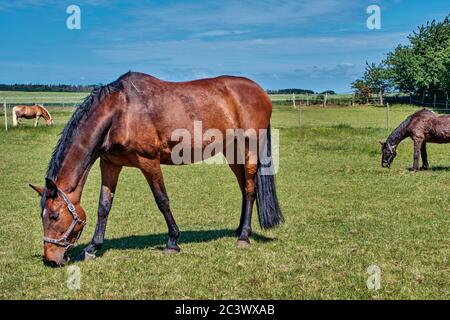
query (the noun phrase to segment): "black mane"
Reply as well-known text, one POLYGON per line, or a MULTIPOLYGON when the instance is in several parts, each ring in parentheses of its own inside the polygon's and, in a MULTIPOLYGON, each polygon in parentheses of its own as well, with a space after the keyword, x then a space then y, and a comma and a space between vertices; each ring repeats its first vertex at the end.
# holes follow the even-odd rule
POLYGON ((54 180, 59 172, 69 147, 78 133, 79 124, 84 120, 90 116, 92 110, 99 105, 101 101, 102 101, 113 93, 123 89, 122 79, 130 74, 132 72, 128 72, 113 82, 103 86, 96 87, 84 100, 78 107, 62 131, 61 136, 52 154, 52 156, 48 166, 46 177, 54 180))

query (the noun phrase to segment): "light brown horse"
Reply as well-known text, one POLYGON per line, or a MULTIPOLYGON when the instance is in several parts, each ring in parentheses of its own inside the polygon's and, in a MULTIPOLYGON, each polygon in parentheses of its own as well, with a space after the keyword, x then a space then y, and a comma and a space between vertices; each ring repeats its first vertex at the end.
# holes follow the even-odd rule
POLYGON ((410 116, 399 125, 390 135, 385 142, 380 140, 382 156, 382 167, 390 168, 393 161, 397 155, 397 146, 405 139, 409 137, 413 140, 414 144, 413 162, 412 171, 419 171, 419 153, 421 154, 423 164, 422 169, 426 171, 429 167, 428 158, 426 147, 426 142, 435 143, 450 143, 450 115, 444 115, 440 116, 428 109, 423 109, 410 116))
POLYGON ((157 204, 167 223, 169 236, 165 252, 176 252, 180 250, 177 242, 179 230, 172 215, 160 165, 178 163, 176 147, 181 144, 191 146, 181 151, 181 156, 189 161, 191 152, 204 151, 214 143, 222 143, 222 152, 235 151, 234 156, 243 156, 244 162, 228 161, 242 191, 242 206, 240 223, 237 232, 239 246, 248 245, 251 232, 251 218, 253 205, 256 199, 261 228, 271 228, 281 223, 283 219, 276 195, 274 175, 265 173, 267 164, 260 152, 250 148, 251 138, 263 139, 263 147, 270 158, 271 145, 269 125, 272 109, 271 100, 262 88, 252 81, 245 78, 226 76, 180 83, 166 82, 142 73, 129 72, 110 84, 94 90, 76 111, 66 126, 54 151, 48 168, 45 187, 30 186, 41 195, 41 211, 44 229, 44 261, 53 266, 60 266, 68 261, 68 251, 72 248, 82 231, 86 220, 86 215, 80 204, 83 187, 93 164, 99 157, 102 181, 97 223, 91 243, 83 250, 78 259, 92 258, 103 243, 108 215, 110 211, 119 175, 123 166, 138 167, 147 180, 157 204), (198 144, 186 136, 174 138, 174 132, 180 131, 195 136, 197 123, 201 123, 201 133, 205 134, 209 130, 224 134, 228 130, 245 129, 245 148, 240 148, 237 137, 231 140, 211 139, 204 139, 198 144))
POLYGON ((46 108, 40 104, 30 106, 14 106, 12 110, 13 122, 13 126, 22 125, 22 118, 29 119, 35 119, 35 127, 37 127, 40 119, 42 116, 45 120, 47 125, 52 125, 53 121, 52 117, 46 108))

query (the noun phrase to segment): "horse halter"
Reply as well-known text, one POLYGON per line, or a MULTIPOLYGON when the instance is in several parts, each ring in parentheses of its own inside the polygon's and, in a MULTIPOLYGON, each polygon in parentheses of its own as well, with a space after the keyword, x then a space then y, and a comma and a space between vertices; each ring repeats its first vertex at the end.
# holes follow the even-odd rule
POLYGON ((49 243, 69 249, 75 246, 75 244, 78 240, 81 234, 81 229, 78 233, 73 244, 68 241, 68 238, 74 229, 78 224, 85 225, 86 221, 81 219, 77 213, 75 207, 72 203, 68 198, 64 192, 57 188, 57 192, 59 193, 66 204, 70 213, 72 214, 73 220, 71 224, 67 230, 60 239, 55 239, 43 236, 43 241, 49 243))
POLYGON ((388 147, 392 155, 393 154, 394 154, 393 148, 387 141, 386 144, 388 147))

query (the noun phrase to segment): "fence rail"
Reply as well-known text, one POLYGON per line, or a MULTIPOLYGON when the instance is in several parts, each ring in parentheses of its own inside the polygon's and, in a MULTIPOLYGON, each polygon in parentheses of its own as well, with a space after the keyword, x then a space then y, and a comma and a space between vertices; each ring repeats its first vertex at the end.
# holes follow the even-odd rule
MULTIPOLYGON (((275 108, 282 115, 281 120, 275 120, 278 127, 312 127, 335 126, 371 127, 391 129, 402 120, 417 110, 413 105, 434 106, 433 110, 438 112, 449 113, 448 98, 445 102, 436 98, 431 102, 424 99, 419 100, 411 96, 390 96, 384 97, 385 105, 381 106, 378 97, 371 97, 369 101, 372 105, 358 105, 354 96, 350 95, 326 95, 279 95, 271 96, 275 108), (395 103, 404 103, 406 107, 397 106, 393 109, 390 105, 395 103), (283 110, 289 111, 283 114, 283 110)), ((56 102, 54 96, 50 97, 36 97, 30 101, 17 101, 17 99, 0 98, 0 103, 3 102, 4 129, 8 131, 8 118, 12 116, 11 109, 16 105, 32 105, 38 103, 42 104, 51 111, 59 112, 58 108, 70 109, 74 110, 82 101, 82 99, 62 99, 56 102)))
POLYGON ((435 108, 440 108, 449 109, 450 101, 448 94, 439 96, 437 95, 427 95, 420 98, 416 96, 403 94, 377 95, 372 95, 369 97, 360 97, 354 94, 342 94, 330 95, 326 93, 324 94, 317 94, 311 95, 307 94, 277 95, 270 95, 273 103, 291 104, 295 107, 299 105, 301 106, 318 105, 326 106, 329 105, 347 105, 351 106, 360 105, 385 105, 388 103, 392 105, 395 104, 406 104, 423 106, 427 106, 435 108))

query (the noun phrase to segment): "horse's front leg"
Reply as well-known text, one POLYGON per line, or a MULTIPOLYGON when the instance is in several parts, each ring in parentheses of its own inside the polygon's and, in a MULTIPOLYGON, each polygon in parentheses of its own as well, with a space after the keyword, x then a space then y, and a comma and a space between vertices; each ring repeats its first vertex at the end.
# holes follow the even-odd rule
POLYGON ((100 192, 98 212, 98 218, 94 234, 89 244, 80 254, 76 259, 77 261, 95 258, 95 252, 101 249, 104 239, 108 217, 112 204, 119 175, 122 167, 115 165, 101 159, 100 163, 102 183, 100 192))
POLYGON ((422 168, 424 170, 428 170, 429 166, 428 160, 427 157, 426 142, 423 142, 421 149, 421 156, 423 165, 422 168))
POLYGON ((35 121, 35 123, 34 127, 37 127, 39 122, 40 117, 38 116, 36 116, 35 121))
POLYGON ((412 170, 414 171, 418 171, 419 169, 419 161, 420 151, 422 146, 423 140, 414 140, 414 148, 413 165, 412 170))
POLYGON ((159 160, 139 159, 140 167, 151 189, 158 207, 165 219, 168 229, 168 235, 169 237, 164 251, 167 253, 175 253, 180 251, 177 241, 180 233, 170 209, 168 196, 165 187, 159 160))

